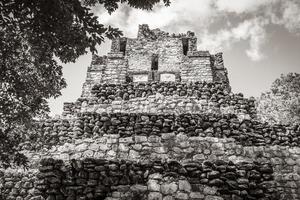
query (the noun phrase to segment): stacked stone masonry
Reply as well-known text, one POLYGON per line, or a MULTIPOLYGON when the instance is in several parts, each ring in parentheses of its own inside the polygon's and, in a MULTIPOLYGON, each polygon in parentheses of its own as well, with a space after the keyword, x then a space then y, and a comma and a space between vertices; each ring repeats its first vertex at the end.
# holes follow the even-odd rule
POLYGON ((38 180, 39 179, 35 176, 38 172, 37 170, 21 171, 12 170, 8 170, 4 172, 0 170, 0 199, 3 200, 24 200, 22 199, 40 200, 44 199, 43 197, 39 197, 40 192, 37 190, 35 186, 38 180))
POLYGON ((92 64, 88 69, 86 82, 84 83, 82 97, 90 96, 91 88, 94 84, 105 83, 124 83, 128 82, 169 81, 195 82, 200 81, 213 82, 217 81, 226 83, 229 88, 229 83, 227 75, 227 71, 224 66, 222 53, 212 55, 207 51, 197 51, 197 39, 192 32, 177 35, 167 33, 158 29, 150 30, 147 25, 140 25, 137 38, 119 38, 112 41, 111 52, 106 56, 101 57, 94 55, 92 59, 92 64))
POLYGON ((118 135, 123 138, 134 136, 160 136, 164 133, 183 134, 189 137, 198 136, 204 137, 231 138, 235 139, 237 143, 247 146, 260 146, 271 145, 296 146, 300 145, 300 126, 287 127, 280 125, 269 125, 258 121, 245 119, 241 121, 233 114, 222 115, 210 114, 186 114, 176 115, 172 114, 124 113, 114 113, 110 114, 106 113, 82 113, 75 119, 66 119, 50 120, 38 123, 36 128, 38 135, 34 133, 31 141, 23 142, 23 149, 40 149, 44 147, 50 147, 54 145, 61 144, 77 139, 90 138, 96 136, 102 136, 106 134, 118 135))
POLYGON ((207 51, 197 51, 197 39, 193 31, 182 34, 172 34, 156 29, 151 30, 147 25, 140 25, 136 38, 117 38, 112 41, 111 52, 104 56, 93 55, 92 62, 88 68, 86 80, 83 86, 81 97, 75 102, 64 104, 64 111, 62 117, 37 121, 31 131, 26 134, 19 148, 29 158, 28 169, 0 169, 0 200, 150 200, 300 200, 300 125, 290 126, 264 123, 257 116, 254 98, 246 98, 241 94, 232 94, 224 64, 222 53, 211 54, 207 51))
POLYGON ((230 138, 220 139, 213 137, 189 137, 183 133, 175 135, 174 133, 165 133, 160 136, 153 135, 149 136, 134 136, 122 138, 117 134, 104 135, 100 137, 95 137, 88 139, 80 139, 58 146, 53 146, 50 150, 35 152, 29 152, 26 154, 39 164, 41 158, 53 158, 61 160, 68 163, 71 160, 79 160, 87 158, 113 160, 116 162, 122 160, 144 162, 149 162, 157 160, 166 161, 173 160, 181 163, 214 161, 219 160, 236 163, 247 162, 270 163, 273 168, 274 182, 274 188, 280 193, 281 199, 299 199, 299 194, 300 178, 299 174, 300 162, 299 158, 300 152, 300 148, 274 145, 270 146, 244 146, 236 143, 234 139, 230 138))
POLYGON ((43 160, 40 169, 40 182, 37 186, 43 194, 47 194, 54 199, 95 199, 102 199, 106 198, 111 199, 143 199, 147 198, 151 200, 160 199, 238 199, 246 198, 249 199, 277 199, 276 192, 272 187, 273 181, 273 170, 270 164, 266 163, 244 163, 235 164, 231 162, 226 162, 218 160, 214 162, 207 161, 202 163, 196 162, 190 162, 182 164, 176 161, 163 162, 159 161, 153 161, 138 163, 130 161, 119 160, 119 161, 96 159, 87 159, 83 161, 72 161, 70 165, 65 166, 62 161, 48 160, 43 160))
POLYGON ((214 112, 225 113, 221 111, 227 111, 234 114, 242 113, 246 115, 250 118, 256 118, 256 111, 254 99, 250 99, 244 98, 242 94, 232 94, 226 84, 227 83, 219 82, 210 83, 204 82, 183 83, 175 82, 151 82, 147 83, 110 84, 98 84, 93 86, 90 97, 80 98, 74 103, 65 103, 63 116, 71 116, 77 113, 84 112, 122 112, 129 113, 137 112, 160 113, 185 113, 214 112))

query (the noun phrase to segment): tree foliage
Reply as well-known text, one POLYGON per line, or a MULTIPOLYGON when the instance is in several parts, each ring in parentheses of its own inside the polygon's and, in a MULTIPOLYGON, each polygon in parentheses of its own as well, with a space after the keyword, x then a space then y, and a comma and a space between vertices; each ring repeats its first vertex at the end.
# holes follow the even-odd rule
MULTIPOLYGON (((99 4, 101 5, 110 13, 116 10, 121 3, 125 3, 132 7, 143 9, 152 9, 154 5, 160 2, 161 0, 48 0, 1 0, 0 5, 0 113, 0 162, 0 166, 8 167, 11 161, 19 165, 23 159, 25 163, 24 157, 18 151, 18 141, 22 139, 22 135, 34 117, 39 117, 45 115, 49 110, 46 100, 51 97, 56 97, 62 94, 59 91, 67 85, 62 75, 62 68, 56 60, 60 60, 64 63, 73 62, 80 56, 90 51, 96 53, 96 47, 102 43, 106 37, 111 39, 123 35, 119 29, 104 25, 100 23, 95 15, 91 11, 90 7, 99 4)), ((162 0, 166 5, 170 4, 169 0, 162 0)))
POLYGON ((259 114, 262 119, 271 123, 276 123, 289 124, 291 125, 296 124, 300 124, 300 74, 296 73, 290 73, 286 75, 281 75, 281 77, 275 80, 272 85, 270 91, 262 94, 258 101, 258 105, 257 106, 259 114))

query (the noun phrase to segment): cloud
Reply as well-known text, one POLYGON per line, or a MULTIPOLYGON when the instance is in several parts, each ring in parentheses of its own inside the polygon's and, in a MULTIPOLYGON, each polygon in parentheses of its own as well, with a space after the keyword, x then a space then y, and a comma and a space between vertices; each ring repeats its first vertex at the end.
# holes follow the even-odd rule
POLYGON ((165 28, 169 31, 180 32, 184 31, 185 32, 191 28, 196 26, 199 29, 206 27, 210 24, 210 20, 214 17, 216 10, 212 7, 211 0, 178 0, 172 2, 171 6, 167 7, 161 5, 154 8, 153 11, 147 11, 129 8, 125 5, 121 5, 119 9, 111 15, 105 12, 101 12, 98 15, 101 22, 105 24, 110 24, 120 28, 124 30, 125 34, 131 37, 136 36, 137 28, 139 24, 148 24, 152 28, 165 28))
POLYGON ((265 21, 263 20, 259 22, 257 22, 256 19, 252 27, 249 31, 250 31, 250 48, 246 50, 246 53, 250 59, 251 58, 254 61, 259 61, 263 59, 265 57, 262 51, 261 50, 262 47, 265 42, 266 38, 266 32, 264 26, 265 25, 264 23, 265 21))
POLYGON ((218 10, 228 12, 234 12, 239 14, 244 13, 249 13, 257 11, 260 7, 273 3, 278 0, 215 0, 214 4, 218 10))
POLYGON ((144 11, 130 8, 125 5, 121 5, 120 9, 111 15, 104 12, 99 12, 100 21, 105 24, 109 24, 121 28, 126 36, 135 37, 137 32, 138 25, 146 23, 152 28, 160 28, 172 32, 185 32, 189 30, 195 31, 199 39, 199 49, 206 49, 212 51, 223 51, 232 47, 233 44, 242 41, 248 42, 249 48, 245 49, 245 53, 252 61, 259 61, 265 57, 262 50, 266 40, 267 40, 268 26, 273 24, 274 25, 282 26, 292 33, 300 35, 300 0, 173 0, 170 7, 165 7, 161 5, 155 7, 153 11, 144 11), (211 29, 212 26, 217 26, 212 33, 211 29))
POLYGON ((230 29, 223 29, 216 33, 217 34, 212 34, 207 32, 201 36, 201 40, 198 48, 209 50, 215 52, 221 51, 225 48, 229 48, 235 43, 244 40, 248 40, 249 42, 250 48, 246 50, 246 55, 254 61, 258 61, 265 57, 261 51, 261 47, 264 43, 266 38, 266 34, 264 26, 267 22, 263 19, 259 18, 255 18, 250 20, 244 21, 236 26, 230 29))
POLYGON ((297 34, 300 35, 300 2, 292 1, 287 1, 282 3, 280 8, 281 12, 279 12, 279 16, 277 16, 271 15, 273 20, 272 23, 285 26, 289 31, 297 34))

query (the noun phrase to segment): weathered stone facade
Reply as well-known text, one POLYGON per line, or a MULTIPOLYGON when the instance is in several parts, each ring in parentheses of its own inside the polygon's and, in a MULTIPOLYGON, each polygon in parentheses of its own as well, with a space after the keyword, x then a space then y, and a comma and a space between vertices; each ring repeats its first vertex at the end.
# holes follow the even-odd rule
POLYGON ((244 98, 242 94, 232 94, 226 83, 220 82, 207 83, 205 82, 193 82, 189 83, 173 82, 149 82, 145 83, 104 84, 97 84, 92 87, 89 97, 81 97, 74 103, 64 103, 64 116, 71 116, 78 113, 85 112, 121 112, 130 113, 134 112, 155 113, 188 113, 211 112, 243 114, 255 119, 256 111, 254 103, 254 99, 250 99, 244 98))
POLYGON ((92 85, 101 83, 118 83, 139 82, 162 81, 169 81, 194 82, 199 81, 212 82, 217 81, 226 83, 229 88, 227 73, 223 63, 222 52, 212 56, 208 51, 197 51, 197 39, 192 31, 185 34, 181 34, 177 35, 164 32, 158 29, 150 30, 148 25, 140 25, 137 38, 120 38, 113 40, 112 44, 111 51, 107 56, 100 57, 96 55, 93 56, 93 60, 91 65, 88 69, 86 82, 84 84, 82 96, 85 97, 89 95, 91 90, 92 85))
POLYGON ((120 38, 112 42, 111 53, 104 57, 94 56, 91 65, 88 69, 87 76, 82 95, 76 102, 64 104, 64 111, 61 118, 41 120, 36 123, 34 129, 20 145, 20 149, 30 159, 29 170, 13 169, 5 170, 0 168, 0 199, 8 200, 166 200, 300 200, 300 125, 290 127, 278 124, 271 125, 260 121, 257 116, 254 98, 246 98, 241 94, 235 94, 231 92, 221 53, 212 55, 205 51, 197 51, 197 39, 192 32, 179 35, 171 35, 158 29, 150 30, 147 25, 141 25, 136 39, 120 38))

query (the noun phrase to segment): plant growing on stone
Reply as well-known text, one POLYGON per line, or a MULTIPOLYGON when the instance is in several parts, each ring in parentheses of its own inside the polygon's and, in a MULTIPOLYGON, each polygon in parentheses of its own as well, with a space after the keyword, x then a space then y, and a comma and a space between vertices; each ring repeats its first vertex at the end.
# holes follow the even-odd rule
POLYGON ((296 73, 290 73, 282 76, 274 81, 271 87, 270 91, 262 94, 258 101, 257 106, 259 115, 263 120, 272 123, 292 124, 291 125, 300 123, 300 74, 296 73))
MULTIPOLYGON (((142 9, 152 9, 154 5, 160 2, 161 0, 151 0, 146 1, 136 0, 72 0, 68 1, 62 0, 1 0, 0 5, 0 113, 0 132, 1 136, 0 145, 0 155, 1 161, 0 166, 8 167, 10 162, 18 164, 25 162, 24 157, 17 153, 18 140, 14 139, 21 134, 26 134, 25 128, 31 122, 34 117, 38 117, 45 116, 49 110, 46 99, 53 97, 58 97, 62 88, 66 87, 66 83, 62 75, 62 67, 59 63, 58 60, 64 63, 71 62, 75 62, 78 57, 90 51, 95 54, 97 46, 103 42, 105 37, 110 38, 118 37, 123 34, 119 29, 104 25, 100 23, 95 15, 91 10, 91 6, 98 4, 102 6, 110 13, 116 10, 120 4, 127 4, 132 7, 142 9)), ((167 6, 170 0, 162 0, 167 6)))

